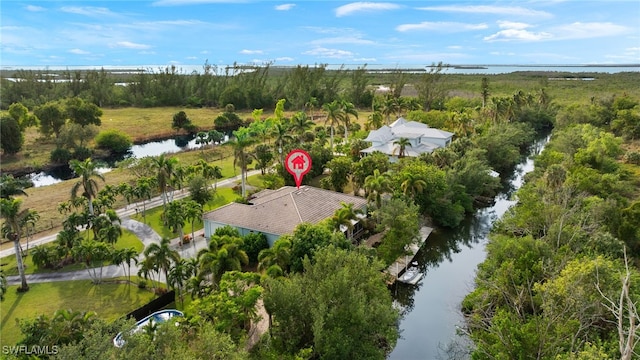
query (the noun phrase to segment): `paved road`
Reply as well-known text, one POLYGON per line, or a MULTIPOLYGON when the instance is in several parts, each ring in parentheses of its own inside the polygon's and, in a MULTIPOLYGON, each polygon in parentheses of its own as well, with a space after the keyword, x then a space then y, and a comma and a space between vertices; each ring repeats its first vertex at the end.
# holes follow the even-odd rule
MULTIPOLYGON (((142 202, 133 204, 129 205, 116 211, 119 216, 122 220, 122 227, 134 233, 142 242, 146 248, 149 244, 156 243, 160 243, 162 237, 149 226, 129 217, 136 213, 136 209, 142 209, 142 202)), ((43 273, 31 274, 27 275, 27 282, 32 283, 73 280, 88 280, 92 278, 87 270, 78 270, 65 272, 43 273)), ((196 232, 195 240, 191 244, 184 246, 179 246, 179 238, 176 238, 171 241, 171 246, 179 252, 183 258, 195 257, 199 250, 207 247, 207 243, 202 229, 196 232)), ((127 275, 122 266, 109 265, 102 268, 102 278, 105 279, 127 275)), ((47 236, 30 241, 30 247, 50 242, 56 239, 57 234, 47 236)), ((146 209, 162 206, 162 201, 161 197, 155 197, 145 203, 146 209)), ((234 185, 236 181, 240 180, 240 176, 219 181, 217 186, 222 187, 234 185)), ((188 190, 184 189, 179 191, 174 191, 173 200, 181 199, 189 195, 188 190)), ((8 285, 20 284, 20 280, 19 276, 8 276, 7 281, 8 285)), ((16 252, 13 248, 0 251, 0 257, 12 255, 16 252)), ((133 264, 130 270, 131 274, 137 274, 139 267, 133 264)), ((248 176, 258 174, 259 170, 249 171, 248 176)), ((145 257, 141 254, 137 259, 141 260, 145 257)))

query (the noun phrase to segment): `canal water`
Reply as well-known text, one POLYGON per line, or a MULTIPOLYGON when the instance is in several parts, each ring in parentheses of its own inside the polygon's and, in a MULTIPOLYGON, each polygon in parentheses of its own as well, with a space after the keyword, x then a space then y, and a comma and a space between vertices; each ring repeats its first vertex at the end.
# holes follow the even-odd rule
POLYGON ((513 193, 522 186, 525 174, 533 170, 533 156, 541 151, 550 138, 546 137, 533 145, 527 158, 517 166, 512 175, 496 198, 493 206, 478 209, 472 216, 468 216, 460 227, 452 230, 439 230, 433 231, 415 258, 424 276, 416 286, 395 283, 391 289, 396 303, 403 315, 400 323, 401 337, 389 358, 401 360, 462 359, 459 352, 469 340, 457 334, 457 329, 464 326, 464 320, 460 310, 460 305, 463 299, 474 287, 473 283, 477 266, 486 258, 485 247, 493 223, 503 215, 515 202, 512 198, 513 193))
MULTIPOLYGON (((200 148, 201 145, 196 143, 196 136, 176 136, 176 137, 164 140, 153 141, 142 144, 133 145, 129 152, 125 157, 129 157, 140 158, 150 156, 157 156, 163 154, 171 153, 200 148)), ((67 166, 62 166, 46 172, 31 173, 28 177, 34 184, 35 187, 48 186, 66 180, 72 179, 75 176, 67 166)), ((115 161, 111 162, 106 162, 102 163, 98 170, 103 173, 109 172, 114 165, 115 161)), ((228 141, 228 136, 225 136, 225 142, 228 141)), ((202 145, 205 146, 212 146, 210 145, 202 145)))

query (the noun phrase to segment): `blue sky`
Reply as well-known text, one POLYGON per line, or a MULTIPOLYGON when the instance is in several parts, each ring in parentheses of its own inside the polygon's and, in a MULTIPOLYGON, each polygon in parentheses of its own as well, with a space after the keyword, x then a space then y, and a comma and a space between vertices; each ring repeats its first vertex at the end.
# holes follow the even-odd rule
POLYGON ((27 66, 84 65, 93 66, 144 65, 201 65, 205 63, 221 65, 271 62, 275 65, 334 64, 427 65, 441 61, 450 64, 617 64, 640 63, 640 1, 565 1, 557 0, 535 1, 405 1, 401 2, 291 1, 172 0, 140 1, 33 1, 3 0, 0 4, 0 61, 3 66, 27 66))

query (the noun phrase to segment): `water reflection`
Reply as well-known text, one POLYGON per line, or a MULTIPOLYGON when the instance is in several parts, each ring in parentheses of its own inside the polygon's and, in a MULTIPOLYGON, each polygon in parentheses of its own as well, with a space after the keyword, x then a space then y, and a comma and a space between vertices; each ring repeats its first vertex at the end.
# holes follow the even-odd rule
MULTIPOLYGON (((460 353, 460 344, 466 344, 468 340, 457 335, 457 329, 463 325, 464 320, 460 312, 461 301, 474 287, 474 278, 477 267, 485 258, 485 247, 488 235, 494 222, 498 219, 516 202, 512 200, 512 193, 523 185, 525 174, 533 170, 533 157, 529 156, 518 165, 491 206, 479 209, 455 229, 440 229, 432 232, 425 244, 416 255, 420 270, 424 275, 422 280, 415 286, 398 283, 393 285, 391 289, 396 306, 400 309, 402 317, 400 325, 401 336, 394 350, 390 355, 389 359, 448 359, 447 351, 455 351, 458 357, 460 353)), ((548 136, 539 140, 531 149, 532 154, 539 154, 548 140, 548 136)))
MULTIPOLYGON (((131 157, 140 158, 148 156, 157 156, 162 154, 173 153, 194 149, 199 149, 201 145, 196 143, 196 139, 195 135, 179 135, 169 139, 148 142, 146 143, 133 145, 129 152, 121 156, 107 159, 101 164, 98 170, 104 173, 110 171, 117 161, 131 157)), ((29 174, 28 178, 33 182, 35 187, 51 185, 62 181, 71 179, 75 177, 72 171, 65 165, 47 171, 29 174)), ((228 136, 225 136, 224 142, 228 141, 228 136)))

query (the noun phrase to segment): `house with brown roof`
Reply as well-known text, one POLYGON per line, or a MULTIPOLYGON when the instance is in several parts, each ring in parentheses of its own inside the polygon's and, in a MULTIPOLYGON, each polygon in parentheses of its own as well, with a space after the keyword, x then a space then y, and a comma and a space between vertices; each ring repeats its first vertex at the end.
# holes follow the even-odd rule
MULTIPOLYGON (((286 186, 276 190, 263 190, 253 195, 249 200, 249 204, 231 203, 209 212, 203 215, 204 229, 205 238, 210 238, 217 228, 229 225, 237 229, 243 236, 251 232, 259 232, 265 234, 271 247, 280 236, 294 232, 295 228, 302 223, 310 223, 315 224, 333 216, 336 210, 342 207, 341 203, 353 204, 355 209, 366 209, 367 201, 363 198, 309 186, 302 186, 298 188, 291 186, 286 186)), ((359 224, 354 224, 357 232, 359 224)))

